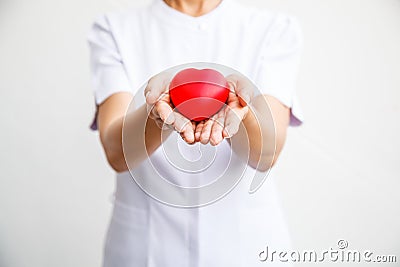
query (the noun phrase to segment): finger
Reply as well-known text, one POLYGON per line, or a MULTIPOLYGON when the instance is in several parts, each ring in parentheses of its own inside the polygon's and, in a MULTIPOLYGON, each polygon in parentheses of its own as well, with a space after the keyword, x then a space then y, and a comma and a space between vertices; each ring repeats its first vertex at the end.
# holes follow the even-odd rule
POLYGON ((160 129, 164 130, 168 130, 172 129, 171 125, 165 124, 164 121, 163 121, 159 118, 154 120, 156 124, 160 129))
POLYGON ((195 123, 193 122, 191 122, 185 126, 185 129, 183 133, 184 139, 188 144, 194 144, 195 142, 195 137, 194 133, 195 129, 195 123))
POLYGON ((200 135, 200 142, 203 144, 207 144, 209 142, 211 131, 214 121, 214 119, 212 118, 209 119, 205 121, 207 122, 205 122, 200 135))
POLYGON ((170 99, 169 94, 163 94, 161 95, 159 100, 154 104, 150 105, 146 105, 147 109, 148 113, 150 109, 149 117, 153 119, 162 118, 167 124, 171 124, 174 118, 175 117, 171 116, 172 111, 172 107, 168 100, 170 99))
POLYGON ((162 72, 150 78, 144 91, 145 99, 146 99, 146 103, 150 105, 156 103, 162 93, 167 91, 168 89, 168 85, 170 81, 172 76, 170 73, 166 72, 162 72))
MULTIPOLYGON (((150 104, 146 103, 147 105, 146 104, 147 113, 148 113, 150 118, 155 119, 156 119, 160 118, 160 114, 158 109, 156 106, 158 103, 162 101, 172 108, 171 104, 170 103, 170 98, 168 93, 162 93, 159 98, 154 104, 150 104)), ((163 114, 166 115, 168 114, 163 114)))
POLYGON ((180 133, 183 132, 186 125, 187 124, 191 122, 185 117, 181 114, 175 111, 174 112, 174 116, 175 120, 174 121, 173 126, 176 131, 180 133))
POLYGON ((153 105, 152 106, 149 116, 150 116, 150 118, 156 119, 160 119, 159 109, 159 105, 161 104, 157 103, 153 105))
POLYGON ((194 135, 194 131, 195 127, 192 122, 182 115, 180 113, 174 112, 174 114, 175 120, 173 124, 176 131, 182 134, 185 141, 190 144, 194 143, 195 139, 194 135))
POLYGON ((219 144, 223 141, 224 135, 223 137, 224 121, 225 120, 224 116, 220 116, 222 117, 217 118, 214 123, 211 131, 210 140, 211 145, 215 146, 219 144))
POLYGON ((246 77, 242 75, 237 74, 233 74, 228 76, 227 75, 226 81, 227 79, 228 84, 230 84, 236 94, 239 98, 240 103, 243 107, 249 104, 254 94, 254 87, 255 87, 250 80, 246 77))
POLYGON ((193 144, 195 142, 194 129, 192 126, 191 122, 189 120, 189 122, 185 124, 181 132, 181 135, 185 142, 187 142, 189 144, 193 144))
MULTIPOLYGON (((180 134, 180 135, 184 141, 188 143, 189 144, 193 144, 197 141, 195 140, 191 140, 190 137, 188 138, 186 131, 186 126, 185 128, 180 134)), ((192 124, 192 131, 194 131, 196 126, 197 125, 193 122, 191 122, 192 124)), ((191 130, 189 129, 187 129, 187 130, 191 130)))
POLYGON ((203 121, 199 122, 196 126, 195 131, 195 141, 198 142, 200 141, 200 137, 202 130, 204 126, 205 121, 203 121))
POLYGON ((210 144, 214 146, 219 144, 223 139, 223 131, 225 118, 225 114, 228 108, 226 105, 225 107, 220 110, 214 117, 215 120, 212 127, 210 137, 210 144))
POLYGON ((246 105, 246 107, 235 109, 229 109, 227 112, 225 119, 225 123, 223 132, 223 136, 227 138, 230 138, 238 132, 240 124, 247 113, 248 112, 248 108, 246 105))
POLYGON ((174 120, 175 120, 173 110, 169 104, 167 102, 163 101, 158 101, 155 107, 156 112, 159 116, 159 118, 169 125, 173 124, 174 120))

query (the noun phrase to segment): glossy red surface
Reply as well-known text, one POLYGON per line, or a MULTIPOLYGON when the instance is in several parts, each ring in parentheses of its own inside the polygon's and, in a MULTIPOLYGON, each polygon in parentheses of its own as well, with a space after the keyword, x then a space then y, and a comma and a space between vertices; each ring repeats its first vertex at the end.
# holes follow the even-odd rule
POLYGON ((229 87, 223 75, 217 71, 212 69, 200 69, 188 68, 177 73, 170 83, 170 96, 172 104, 176 107, 179 112, 189 119, 195 121, 200 121, 209 118, 220 110, 228 98, 229 92, 229 87))

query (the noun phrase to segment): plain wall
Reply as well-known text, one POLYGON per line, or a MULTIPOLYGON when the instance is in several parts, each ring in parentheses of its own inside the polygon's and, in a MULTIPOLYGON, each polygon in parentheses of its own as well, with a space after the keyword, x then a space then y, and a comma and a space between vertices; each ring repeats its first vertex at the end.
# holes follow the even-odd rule
MULTIPOLYGON (((298 17, 302 25, 305 38, 305 45, 298 83, 298 93, 307 120, 303 127, 290 129, 286 146, 277 168, 279 186, 285 211, 296 248, 321 250, 336 246, 337 239, 346 239, 352 249, 368 249, 379 254, 396 255, 400 262, 400 164, 399 160, 400 70, 400 0, 259 0, 241 1, 246 3, 287 12, 298 17)), ((0 267, 100 266, 103 242, 111 210, 110 199, 114 189, 114 174, 107 165, 96 133, 91 132, 88 127, 93 114, 94 106, 89 75, 86 35, 92 21, 97 14, 120 7, 145 4, 149 1, 73 0, 66 1, 44 0, 1 0, 0 5, 0 205, 0 267)))

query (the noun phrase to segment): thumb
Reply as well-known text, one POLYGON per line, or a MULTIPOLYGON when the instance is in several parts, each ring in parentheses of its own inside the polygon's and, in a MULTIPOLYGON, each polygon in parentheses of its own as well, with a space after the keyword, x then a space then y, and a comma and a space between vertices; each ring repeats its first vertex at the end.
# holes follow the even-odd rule
POLYGON ((254 86, 253 85, 246 77, 233 74, 227 77, 227 81, 229 86, 230 86, 231 91, 235 93, 238 96, 240 104, 244 107, 250 104, 251 99, 253 95, 254 86))
POLYGON ((235 110, 233 109, 229 109, 226 114, 225 120, 224 124, 223 135, 225 138, 230 138, 236 134, 238 132, 240 124, 243 118, 244 117, 240 115, 241 112, 235 112, 235 110))
POLYGON ((153 104, 158 101, 159 97, 163 95, 162 94, 168 90, 168 85, 171 79, 171 74, 167 72, 162 72, 150 78, 144 91, 145 99, 148 105, 149 104, 153 104))

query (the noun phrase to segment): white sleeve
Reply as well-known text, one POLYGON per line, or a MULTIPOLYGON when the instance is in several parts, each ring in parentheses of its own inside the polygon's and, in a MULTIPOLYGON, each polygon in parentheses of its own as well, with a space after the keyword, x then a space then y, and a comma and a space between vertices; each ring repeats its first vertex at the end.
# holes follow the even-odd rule
POLYGON ((303 35, 299 24, 296 18, 283 14, 279 14, 276 18, 266 34, 263 45, 261 55, 261 63, 258 75, 257 84, 262 94, 270 95, 275 97, 291 110, 290 126, 297 126, 301 124, 303 120, 302 112, 299 106, 295 91, 297 74, 303 46, 303 35))
MULTIPOLYGON (((91 80, 95 99, 96 107, 113 94, 121 91, 132 92, 131 86, 123 62, 108 21, 106 15, 102 15, 95 20, 88 34, 87 39, 90 50, 90 60, 91 80)), ((96 116, 91 127, 93 130, 97 129, 96 116)))

